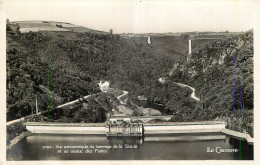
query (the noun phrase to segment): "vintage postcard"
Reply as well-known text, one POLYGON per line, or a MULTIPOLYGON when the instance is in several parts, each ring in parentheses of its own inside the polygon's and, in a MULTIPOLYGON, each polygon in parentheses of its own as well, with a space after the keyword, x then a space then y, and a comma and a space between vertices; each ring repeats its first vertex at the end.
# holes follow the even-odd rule
POLYGON ((255 1, 99 1, 10 1, 0 1, 2 38, 3 65, 1 70, 3 82, 3 115, 2 131, 4 140, 3 163, 35 161, 105 161, 126 161, 130 162, 144 160, 179 161, 188 160, 245 161, 253 162, 257 159, 255 142, 257 135, 256 125, 257 87, 259 76, 256 72, 257 64, 257 47, 259 43, 256 37, 259 33, 259 2, 255 1))

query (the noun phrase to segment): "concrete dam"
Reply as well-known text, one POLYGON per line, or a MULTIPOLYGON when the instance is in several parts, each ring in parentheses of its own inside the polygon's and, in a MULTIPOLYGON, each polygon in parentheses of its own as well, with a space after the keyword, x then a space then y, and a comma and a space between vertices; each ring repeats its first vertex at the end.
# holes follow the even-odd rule
MULTIPOLYGON (((253 139, 247 134, 238 132, 231 130, 226 129, 226 122, 220 121, 209 121, 187 122, 167 122, 145 123, 140 123, 133 121, 138 118, 134 116, 132 121, 132 117, 120 115, 117 116, 112 116, 104 123, 52 123, 32 122, 28 122, 24 123, 27 130, 33 133, 46 134, 83 134, 96 135, 117 136, 135 136, 156 135, 177 134, 207 133, 221 133, 230 135, 234 137, 247 140, 248 144, 252 144, 254 143, 253 139)), ((156 118, 156 116, 153 117, 156 118)))
MULTIPOLYGON (((161 134, 182 133, 189 133, 212 132, 219 132, 226 127, 226 122, 214 121, 192 122, 165 122, 147 123, 143 123, 133 122, 131 117, 121 116, 112 116, 104 123, 52 123, 30 122, 24 123, 26 129, 33 133, 38 133, 61 134, 103 134, 109 136, 139 136, 155 134, 161 134)), ((134 117, 135 121, 137 117, 134 117)))

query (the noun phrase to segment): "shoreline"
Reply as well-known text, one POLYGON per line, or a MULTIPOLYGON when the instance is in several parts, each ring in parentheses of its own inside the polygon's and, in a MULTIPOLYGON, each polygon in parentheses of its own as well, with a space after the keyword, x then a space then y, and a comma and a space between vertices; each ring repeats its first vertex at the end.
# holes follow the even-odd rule
POLYGON ((25 138, 29 136, 33 135, 35 134, 29 131, 24 131, 26 132, 23 132, 10 141, 10 144, 6 146, 7 151, 8 150, 13 148, 12 147, 18 143, 20 141, 25 138))

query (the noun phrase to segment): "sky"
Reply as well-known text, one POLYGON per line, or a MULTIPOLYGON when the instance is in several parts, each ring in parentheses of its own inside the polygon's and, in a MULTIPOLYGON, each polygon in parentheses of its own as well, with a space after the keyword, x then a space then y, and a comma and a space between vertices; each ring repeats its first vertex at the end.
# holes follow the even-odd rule
POLYGON ((113 29, 114 33, 156 33, 179 32, 204 31, 245 31, 253 28, 256 18, 257 5, 254 5, 253 1, 246 2, 244 1, 206 1, 150 1, 139 0, 123 1, 88 1, 76 0, 72 1, 68 0, 58 1, 59 0, 50 1, 36 0, 32 1, 10 0, 1 2, 1 10, 4 10, 7 18, 11 21, 36 20, 68 22, 74 24, 97 30, 106 31, 113 29))

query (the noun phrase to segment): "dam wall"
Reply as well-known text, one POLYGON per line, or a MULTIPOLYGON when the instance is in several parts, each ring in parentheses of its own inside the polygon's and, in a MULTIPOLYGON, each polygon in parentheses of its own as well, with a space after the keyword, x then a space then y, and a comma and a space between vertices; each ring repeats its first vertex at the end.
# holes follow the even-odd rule
POLYGON ((68 127, 56 126, 52 127, 46 126, 26 126, 26 129, 31 132, 34 133, 38 133, 55 134, 96 134, 94 135, 101 134, 106 134, 106 127, 68 127))
POLYGON ((227 129, 222 129, 221 132, 222 133, 230 135, 234 137, 245 139, 248 143, 250 145, 254 144, 254 139, 248 134, 235 131, 227 129))
MULTIPOLYGON (((120 136, 118 132, 122 133, 122 137, 125 131, 129 133, 123 136, 130 135, 131 137, 131 132, 140 132, 140 135, 156 135, 171 134, 194 133, 221 133, 240 138, 247 140, 248 144, 254 144, 254 139, 250 137, 250 135, 231 130, 226 129, 226 122, 208 121, 204 122, 171 122, 151 123, 141 124, 137 127, 122 127, 120 126, 116 128, 108 127, 106 123, 39 123, 35 122, 25 123, 24 124, 27 130, 33 133, 58 134, 84 134, 116 136, 120 136)), ((156 139, 149 137, 145 137, 152 141, 160 139, 169 141, 170 140, 175 141, 182 140, 175 137, 171 139, 167 139, 163 136, 159 137, 156 137, 156 139)), ((218 135, 214 135, 212 136, 207 136, 205 140, 213 139, 217 139, 219 138, 223 139, 225 137, 218 135)))
POLYGON ((29 122, 24 124, 25 125, 27 130, 33 133, 37 133, 56 134, 106 134, 107 131, 105 123, 43 123, 33 122, 29 122))
MULTIPOLYGON (((62 134, 107 134, 107 132, 112 132, 110 133, 117 131, 122 132, 122 130, 127 128, 126 126, 126 128, 119 126, 117 128, 109 127, 106 126, 106 123, 43 123, 32 122, 28 123, 23 124, 25 125, 27 130, 33 133, 39 133, 62 134)), ((212 122, 206 121, 204 122, 178 122, 174 123, 172 122, 156 123, 146 124, 142 124, 141 128, 138 127, 138 129, 143 130, 145 135, 154 134, 159 134, 182 133, 188 133, 211 132, 219 132, 223 129, 225 129, 226 123, 224 122, 212 122)), ((135 129, 134 127, 131 129, 135 129)))
POLYGON ((149 124, 144 124, 144 134, 146 135, 157 134, 161 134, 180 133, 198 133, 217 132, 221 132, 222 129, 225 129, 226 123, 224 122, 187 122, 171 123, 165 122, 167 123, 149 124))

